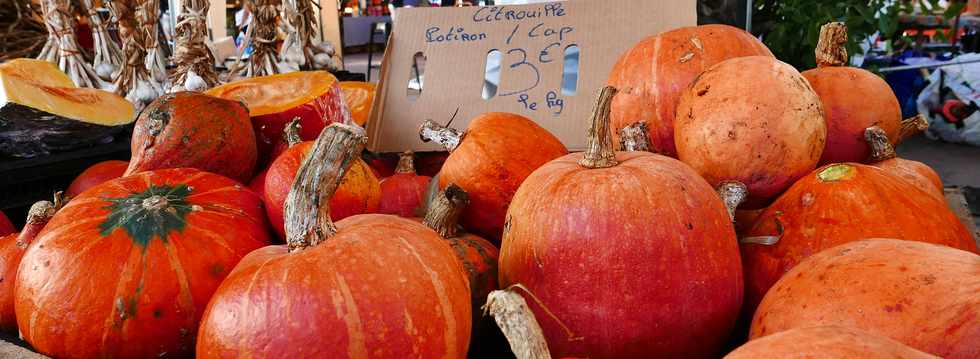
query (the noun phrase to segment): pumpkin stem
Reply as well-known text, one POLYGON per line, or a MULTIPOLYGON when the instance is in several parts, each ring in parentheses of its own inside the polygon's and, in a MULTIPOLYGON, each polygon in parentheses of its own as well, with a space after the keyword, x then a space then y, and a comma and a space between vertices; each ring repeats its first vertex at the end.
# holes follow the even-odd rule
POLYGON ((302 127, 300 123, 300 117, 294 117, 287 125, 284 129, 283 134, 283 140, 287 143, 288 147, 291 147, 303 141, 302 140, 300 135, 300 131, 302 127))
POLYGON ((322 131, 315 142, 310 153, 303 161, 285 202, 285 224, 286 240, 290 252, 298 251, 318 245, 335 234, 337 230, 330 218, 329 200, 340 184, 342 179, 354 162, 366 143, 364 130, 354 126, 334 123, 322 131))
POLYGON ((17 247, 23 249, 27 247, 40 231, 54 215, 58 209, 57 205, 49 201, 38 201, 32 205, 28 212, 25 225, 21 232, 19 233, 15 243, 17 247))
POLYGON ((819 67, 823 67, 844 66, 848 60, 848 55, 845 46, 848 40, 847 27, 843 22, 831 22, 821 26, 819 38, 815 51, 816 62, 819 67))
POLYGON ((919 114, 915 116, 907 119, 904 119, 901 123, 901 127, 898 144, 909 138, 914 136, 928 129, 929 127, 929 123, 924 115, 919 114))
POLYGON ((869 163, 876 163, 897 157, 897 155, 884 130, 877 126, 873 126, 866 128, 864 133, 865 139, 872 150, 869 157, 869 163))
POLYGON ((645 121, 640 121, 625 127, 620 130, 620 135, 621 149, 624 151, 643 151, 650 152, 650 142, 647 133, 647 125, 645 121))
POLYGON ((408 174, 415 174, 416 172, 414 164, 414 155, 413 151, 406 151, 400 154, 399 161, 395 170, 395 173, 408 174))
POLYGON ((591 126, 588 133, 588 147, 584 154, 583 160, 578 161, 580 165, 587 168, 593 169, 613 167, 617 164, 610 126, 610 112, 611 102, 617 92, 617 88, 610 86, 606 86, 601 89, 592 113, 591 126))
POLYGON ((504 290, 495 290, 488 295, 487 302, 482 308, 485 315, 489 313, 495 320, 507 339, 513 352, 517 359, 550 359, 551 357, 543 332, 533 313, 524 298, 513 290, 509 288, 504 290))
POLYGON ((420 127, 419 133, 420 139, 424 142, 434 141, 442 145, 447 151, 451 152, 457 148, 461 142, 465 134, 465 133, 459 130, 440 125, 432 120, 425 120, 420 127))
POLYGON ((468 194, 461 188, 455 184, 450 184, 447 188, 436 196, 431 203, 423 221, 428 226, 437 232, 444 238, 454 238, 459 236, 460 228, 458 224, 459 219, 462 214, 464 209, 469 203, 468 194))
POLYGON ((748 195, 748 191, 746 185, 738 181, 725 181, 720 183, 716 190, 723 201, 731 220, 734 222, 736 208, 745 201, 748 195))

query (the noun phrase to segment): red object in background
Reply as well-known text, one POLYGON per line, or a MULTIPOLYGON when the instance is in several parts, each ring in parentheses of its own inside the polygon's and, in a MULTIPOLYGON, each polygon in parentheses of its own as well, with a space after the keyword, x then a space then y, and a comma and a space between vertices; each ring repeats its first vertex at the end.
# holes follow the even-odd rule
POLYGON ((430 152, 418 153, 416 157, 415 164, 416 170, 419 175, 433 177, 438 174, 449 155, 448 152, 443 151, 441 152, 430 152))
POLYGON ((417 174, 414 164, 414 154, 409 151, 402 154, 396 169, 395 174, 380 181, 381 198, 378 213, 387 214, 393 214, 403 217, 410 218, 424 215, 418 210, 427 190, 431 177, 417 174))
POLYGON ((391 153, 376 153, 364 151, 361 156, 364 162, 368 164, 375 176, 380 179, 386 178, 393 175, 398 161, 398 155, 391 153))
POLYGON ((118 160, 111 160, 97 163, 86 169, 73 180, 66 191, 66 195, 70 197, 75 197, 90 188, 107 181, 121 177, 128 167, 129 162, 118 160))
POLYGON ((87 50, 93 50, 94 46, 93 32, 89 24, 85 23, 79 23, 76 27, 76 36, 78 44, 83 48, 87 50))
POLYGON ((2 211, 0 211, 0 236, 16 232, 16 228, 14 226, 2 211))

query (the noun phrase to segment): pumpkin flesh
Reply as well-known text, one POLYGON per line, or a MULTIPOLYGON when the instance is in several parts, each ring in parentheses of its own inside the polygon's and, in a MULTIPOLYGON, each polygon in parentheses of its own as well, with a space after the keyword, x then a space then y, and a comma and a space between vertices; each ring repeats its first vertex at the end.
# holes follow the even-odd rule
POLYGON ((354 123, 362 127, 366 126, 368 120, 370 115, 376 90, 376 85, 372 83, 359 81, 341 81, 340 86, 344 95, 345 102, 350 110, 352 119, 354 123))
POLYGON ((15 309, 20 333, 38 352, 54 357, 154 357, 162 354, 188 356, 192 354, 199 320, 211 295, 232 268, 247 253, 270 242, 259 198, 233 180, 192 169, 172 169, 146 172, 113 180, 94 187, 72 200, 52 218, 25 253, 17 273, 15 309))
POLYGON ((911 347, 945 358, 980 358, 980 295, 980 255, 930 243, 890 239, 872 239, 847 243, 816 254, 802 262, 775 285, 762 302, 753 320, 750 336, 756 338, 790 329, 818 325, 841 325, 857 328, 901 342, 911 347))
POLYGON ((350 123, 350 113, 343 101, 342 91, 338 80, 331 74, 325 71, 298 71, 288 73, 249 78, 230 83, 210 89, 206 94, 231 100, 243 102, 248 109, 255 135, 259 156, 258 164, 262 166, 275 159, 273 152, 282 141, 283 131, 287 124, 298 116, 301 124, 300 135, 301 139, 306 141, 315 139, 325 126, 333 122, 350 123))
POLYGON ((676 29, 643 39, 620 57, 610 73, 607 83, 622 90, 613 101, 611 115, 615 141, 619 143, 619 129, 638 121, 646 122, 651 151, 669 156, 676 156, 677 152, 674 142, 674 125, 675 111, 682 93, 697 76, 709 67, 728 59, 746 56, 773 56, 767 47, 750 34, 733 26, 712 24, 676 29))

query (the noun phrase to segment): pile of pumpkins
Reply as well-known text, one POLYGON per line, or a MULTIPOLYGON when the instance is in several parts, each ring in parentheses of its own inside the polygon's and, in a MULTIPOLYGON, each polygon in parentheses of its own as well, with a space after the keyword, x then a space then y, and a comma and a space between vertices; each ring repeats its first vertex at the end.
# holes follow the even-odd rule
MULTIPOLYGON (((0 240, 0 329, 19 334, 38 352, 60 358, 182 356, 280 358, 494 357, 508 346, 518 358, 783 357, 980 358, 980 258, 974 237, 947 207, 938 175, 924 164, 896 157, 893 147, 922 127, 922 118, 902 120, 898 102, 885 81, 863 69, 848 67, 843 23, 825 24, 816 53, 820 67, 802 73, 775 58, 760 41, 740 29, 716 24, 683 28, 648 37, 622 56, 596 99, 585 152, 571 153, 557 138, 528 118, 511 113, 486 113, 472 120, 464 131, 427 122, 420 126, 420 138, 444 145, 449 154, 416 158, 429 164, 417 173, 415 154, 403 152, 395 165, 384 158, 364 157, 364 124, 374 91, 368 84, 342 84, 326 72, 299 72, 242 80, 199 93, 183 92, 163 96, 138 114, 132 139, 132 160, 97 164, 79 176, 63 198, 35 203, 24 229, 0 240)), ((0 233, 14 230, 0 215, 0 233)))

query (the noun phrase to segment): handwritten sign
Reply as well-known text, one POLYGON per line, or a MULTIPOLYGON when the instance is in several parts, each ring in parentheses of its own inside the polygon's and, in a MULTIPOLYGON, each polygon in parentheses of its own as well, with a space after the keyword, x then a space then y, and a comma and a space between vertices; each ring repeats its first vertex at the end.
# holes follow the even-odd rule
POLYGON ((586 127, 596 91, 604 84, 610 69, 620 55, 644 37, 678 27, 694 25, 696 21, 695 0, 661 1, 635 0, 567 0, 569 1, 524 5, 450 8, 409 8, 395 10, 393 31, 382 66, 381 77, 369 125, 369 148, 374 151, 437 150, 434 144, 420 142, 417 133, 418 125, 427 118, 445 123, 458 108, 459 112, 453 126, 462 129, 475 117, 486 112, 512 112, 528 117, 553 133, 571 149, 584 149, 586 127), (420 57, 425 59, 424 73, 417 80, 413 62, 420 57), (413 82, 413 97, 406 96, 408 83, 413 82), (424 83, 421 93, 417 92, 418 82, 424 83))

